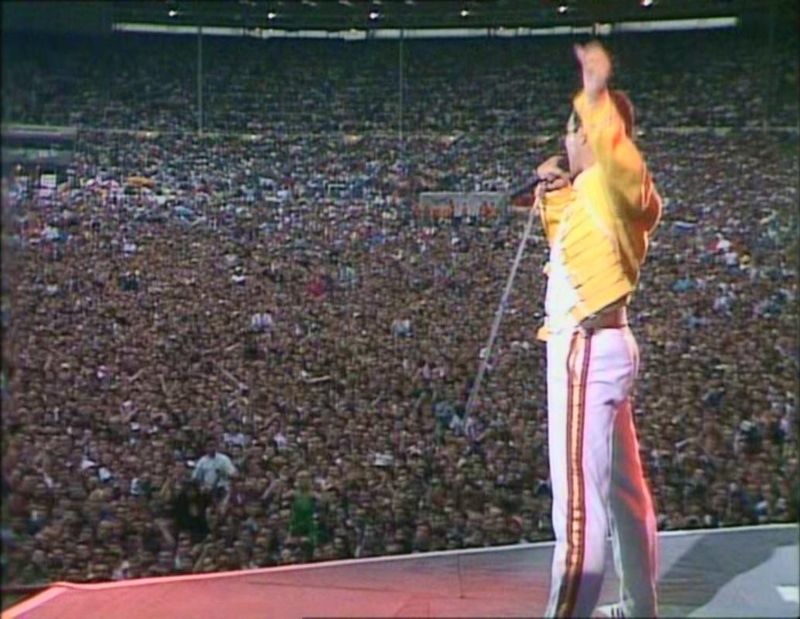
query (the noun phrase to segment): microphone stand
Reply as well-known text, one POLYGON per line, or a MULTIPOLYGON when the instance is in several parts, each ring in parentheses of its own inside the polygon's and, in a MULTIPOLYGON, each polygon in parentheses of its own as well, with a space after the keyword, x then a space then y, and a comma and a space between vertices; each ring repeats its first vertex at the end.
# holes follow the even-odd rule
POLYGON ((469 435, 471 417, 477 397, 491 354, 494 343, 513 287, 513 283, 527 243, 532 227, 534 218, 540 207, 540 199, 537 197, 530 211, 524 232, 520 243, 495 316, 485 348, 485 354, 481 360, 476 378, 472 385, 465 409, 464 422, 465 431, 471 440, 475 438, 469 435))

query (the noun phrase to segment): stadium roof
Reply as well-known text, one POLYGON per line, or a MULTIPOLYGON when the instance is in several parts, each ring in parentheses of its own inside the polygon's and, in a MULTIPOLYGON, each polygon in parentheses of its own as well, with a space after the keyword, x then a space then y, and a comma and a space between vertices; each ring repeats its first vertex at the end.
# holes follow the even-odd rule
POLYGON ((211 0, 204 1, 169 0, 90 2, 27 2, 12 0, 3 2, 3 30, 51 30, 67 32, 109 32, 114 22, 193 26, 213 26, 248 29, 265 28, 341 30, 353 28, 429 28, 476 27, 487 28, 566 25, 575 26, 607 21, 693 18, 741 15, 795 4, 793 0, 621 0, 413 0, 211 0))

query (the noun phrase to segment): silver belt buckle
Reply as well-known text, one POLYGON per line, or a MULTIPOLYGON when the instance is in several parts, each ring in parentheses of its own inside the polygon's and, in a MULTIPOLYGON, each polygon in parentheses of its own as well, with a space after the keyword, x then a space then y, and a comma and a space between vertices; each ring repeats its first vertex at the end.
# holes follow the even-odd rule
POLYGON ((598 314, 592 314, 584 319, 579 323, 578 327, 580 331, 583 335, 589 335, 594 329, 594 323, 597 319, 598 314))

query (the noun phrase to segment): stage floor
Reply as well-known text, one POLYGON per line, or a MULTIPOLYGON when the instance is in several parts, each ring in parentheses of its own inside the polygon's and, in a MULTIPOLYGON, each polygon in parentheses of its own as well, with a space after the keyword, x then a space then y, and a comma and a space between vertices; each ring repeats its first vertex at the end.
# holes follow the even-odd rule
MULTIPOLYGON (((330 617, 538 617, 544 612, 548 588, 552 543, 545 543, 311 564, 234 572, 133 580, 91 585, 60 583, 4 612, 1 619, 144 619, 265 619, 330 617)), ((661 533, 660 538, 660 608, 662 617, 799 617, 798 592, 800 556, 797 525, 775 525, 771 526, 661 533)), ((615 603, 619 584, 614 574, 609 547, 608 568, 600 605, 615 603)))

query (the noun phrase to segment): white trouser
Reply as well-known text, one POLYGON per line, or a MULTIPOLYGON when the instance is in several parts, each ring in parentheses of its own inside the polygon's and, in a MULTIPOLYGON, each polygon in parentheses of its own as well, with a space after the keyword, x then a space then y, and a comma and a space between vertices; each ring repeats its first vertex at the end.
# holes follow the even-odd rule
POLYGON ((589 617, 597 604, 604 576, 606 537, 610 528, 616 570, 621 582, 621 604, 626 617, 655 617, 657 612, 656 591, 657 564, 656 524, 651 496, 643 476, 630 399, 631 390, 638 370, 638 347, 628 327, 553 334, 548 341, 547 352, 549 462, 553 497, 553 525, 556 537, 547 617, 589 617))

